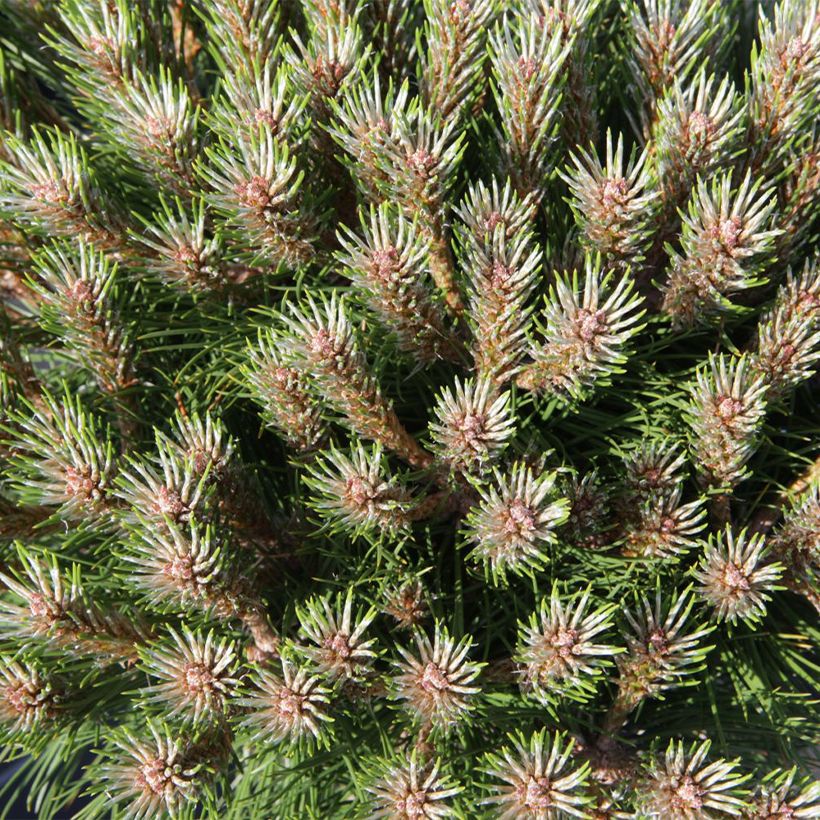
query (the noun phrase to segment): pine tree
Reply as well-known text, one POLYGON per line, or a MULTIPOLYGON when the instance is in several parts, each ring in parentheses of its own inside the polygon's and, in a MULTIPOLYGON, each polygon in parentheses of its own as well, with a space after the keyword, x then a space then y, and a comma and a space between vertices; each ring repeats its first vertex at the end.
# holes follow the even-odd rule
POLYGON ((820 128, 820 2, 816 0, 191 0, 3 0, 0 9, 0 736, 0 817, 152 818, 624 818, 817 817, 817 615, 820 610, 820 128))

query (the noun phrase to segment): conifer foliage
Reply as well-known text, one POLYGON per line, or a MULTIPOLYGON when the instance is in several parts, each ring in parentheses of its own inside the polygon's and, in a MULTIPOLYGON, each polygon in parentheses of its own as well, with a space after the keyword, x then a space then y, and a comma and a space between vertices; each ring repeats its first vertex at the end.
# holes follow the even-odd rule
POLYGON ((813 782, 820 564, 820 128, 820 1, 792 0, 4 0, 0 2, 0 739, 0 820, 22 804, 37 818, 589 818, 820 817, 820 784, 813 782))

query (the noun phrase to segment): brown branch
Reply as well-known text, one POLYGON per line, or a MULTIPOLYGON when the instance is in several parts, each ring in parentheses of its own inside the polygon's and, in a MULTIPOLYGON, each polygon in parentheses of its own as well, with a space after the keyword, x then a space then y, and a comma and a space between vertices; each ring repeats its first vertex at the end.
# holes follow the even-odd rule
POLYGON ((783 509, 790 499, 795 498, 803 493, 815 482, 820 480, 820 456, 818 456, 801 475, 779 493, 776 505, 767 505, 761 508, 751 522, 749 528, 752 533, 765 533, 769 532, 781 516, 783 509))

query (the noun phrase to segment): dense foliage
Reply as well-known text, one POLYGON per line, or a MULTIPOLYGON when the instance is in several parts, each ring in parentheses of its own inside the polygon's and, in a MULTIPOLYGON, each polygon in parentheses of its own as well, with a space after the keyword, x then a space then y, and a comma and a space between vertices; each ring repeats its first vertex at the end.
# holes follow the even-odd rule
POLYGON ((245 0, 1 0, 0 5, 0 564, 0 716, 8 771, 0 806, 22 795, 37 817, 391 818, 819 817, 820 783, 810 781, 818 737, 815 685, 820 533, 820 268, 816 251, 820 208, 820 4, 814 0, 245 0))

